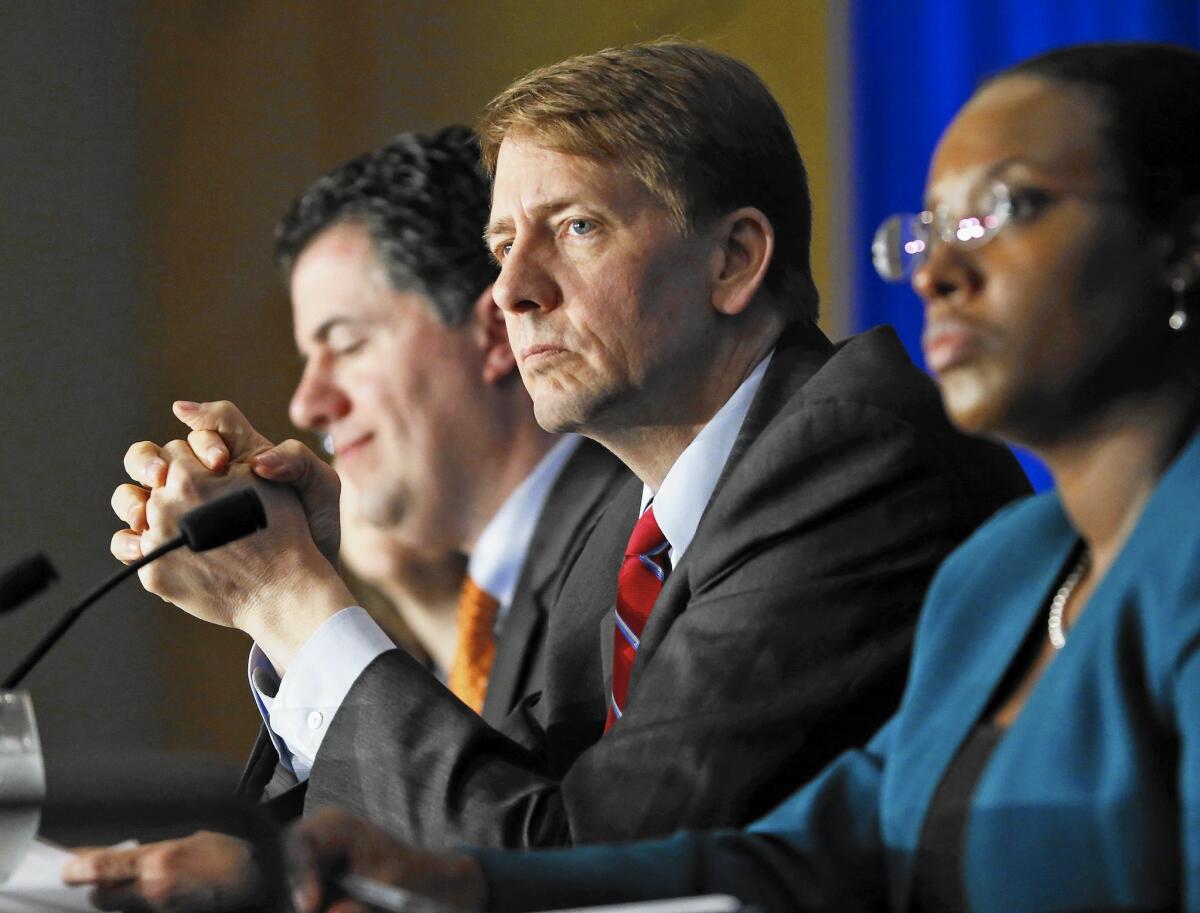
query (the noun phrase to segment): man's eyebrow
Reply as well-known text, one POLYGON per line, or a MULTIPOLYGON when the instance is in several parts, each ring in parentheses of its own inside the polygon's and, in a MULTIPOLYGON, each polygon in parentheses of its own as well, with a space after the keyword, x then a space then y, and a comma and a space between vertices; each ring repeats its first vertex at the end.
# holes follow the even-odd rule
POLYGON ((490 249, 494 238, 504 235, 512 235, 515 231, 515 222, 509 218, 502 218, 491 222, 486 226, 482 237, 486 246, 490 249))
POLYGON ((324 343, 337 326, 348 325, 355 323, 353 319, 349 317, 340 315, 328 318, 319 325, 311 335, 312 341, 319 343, 324 343))

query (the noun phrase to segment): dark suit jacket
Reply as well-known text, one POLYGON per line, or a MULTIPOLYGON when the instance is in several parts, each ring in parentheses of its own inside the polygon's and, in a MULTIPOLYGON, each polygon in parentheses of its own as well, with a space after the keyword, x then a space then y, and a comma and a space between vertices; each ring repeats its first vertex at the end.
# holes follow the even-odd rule
MULTIPOLYGON (((1117 558, 1094 590, 1064 649, 1043 672, 1019 716, 989 757, 975 786, 962 844, 961 874, 968 907, 980 911, 1200 911, 1200 436, 1196 436, 1164 475, 1117 558)), ((1045 642, 1048 605, 1079 540, 1054 492, 1024 501, 999 515, 945 562, 932 585, 921 617, 910 678, 900 710, 865 749, 843 754, 810 784, 744 832, 681 835, 660 842, 617 847, 592 847, 569 853, 481 853, 495 910, 534 910, 717 892, 733 894, 763 911, 908 909, 912 900, 914 865, 931 802, 952 761, 1031 640, 1045 642)))
POLYGON ((550 618, 545 689, 529 696, 496 728, 458 704, 411 659, 397 650, 380 656, 358 679, 331 723, 311 774, 306 809, 332 802, 381 822, 403 837, 427 845, 537 846, 662 834, 680 827, 745 823, 764 812, 846 747, 861 744, 892 713, 902 688, 916 611, 937 563, 1006 500, 1029 489, 1010 454, 952 431, 931 382, 913 366, 889 329, 876 330, 835 347, 807 323, 784 334, 691 545, 668 579, 645 629, 622 721, 601 739, 617 567, 637 513, 639 486, 634 481, 609 504, 570 571, 550 618))
MULTIPOLYGON (((494 724, 503 720, 524 695, 540 691, 545 677, 545 637, 549 607, 553 605, 562 583, 562 570, 575 558, 601 509, 631 476, 622 463, 605 448, 584 438, 562 467, 543 504, 507 615, 497 630, 496 652, 482 712, 484 719, 494 724)), ((247 800, 269 799, 282 821, 300 815, 305 790, 279 761, 268 734, 261 729, 238 790, 247 800)))
POLYGON ((622 463, 605 448, 588 439, 582 439, 550 490, 538 520, 509 610, 498 630, 496 656, 489 676, 482 717, 494 725, 503 721, 524 695, 542 691, 545 675, 545 635, 549 610, 556 600, 563 581, 563 568, 575 559, 599 512, 631 476, 622 463))

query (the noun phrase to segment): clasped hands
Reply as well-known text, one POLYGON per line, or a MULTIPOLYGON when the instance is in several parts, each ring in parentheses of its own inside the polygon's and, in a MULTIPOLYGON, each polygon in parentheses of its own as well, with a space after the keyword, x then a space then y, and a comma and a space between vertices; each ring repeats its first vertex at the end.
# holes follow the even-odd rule
POLYGON ((112 509, 129 527, 114 534, 110 548, 117 559, 130 563, 177 534, 179 518, 192 508, 237 487, 253 485, 262 497, 268 519, 268 529, 211 552, 198 555, 178 550, 139 570, 142 587, 205 621, 245 630, 259 645, 282 675, 293 656, 320 624, 355 601, 336 572, 340 533, 338 503, 340 486, 335 472, 309 449, 294 439, 276 446, 256 432, 232 402, 175 403, 173 412, 190 428, 186 440, 174 440, 161 447, 145 440, 130 447, 124 457, 125 470, 133 482, 119 485, 112 495, 112 509))
MULTIPOLYGON (((190 428, 188 436, 161 446, 142 441, 128 448, 123 465, 135 484, 122 484, 112 494, 112 508, 129 527, 114 534, 110 551, 128 564, 178 534, 178 519, 190 509, 235 487, 253 485, 262 497, 268 518, 268 529, 206 554, 175 552, 138 571, 144 588, 205 621, 239 628, 253 637, 282 675, 297 650, 322 622, 354 601, 336 571, 339 537, 339 480, 332 468, 296 440, 275 445, 257 433, 232 402, 194 403, 175 402, 173 413, 190 428)), ((101 909, 190 911, 234 909, 253 903, 261 894, 260 876, 248 844, 232 836, 202 831, 185 838, 131 848, 82 850, 65 866, 66 883, 95 886, 94 898, 101 909)), ((314 913, 327 904, 321 872, 351 872, 414 890, 468 910, 483 906, 483 873, 471 857, 422 853, 399 844, 385 832, 346 813, 328 809, 296 828, 289 842, 296 908, 314 913)), ((344 913, 365 908, 346 900, 329 907, 344 913)))

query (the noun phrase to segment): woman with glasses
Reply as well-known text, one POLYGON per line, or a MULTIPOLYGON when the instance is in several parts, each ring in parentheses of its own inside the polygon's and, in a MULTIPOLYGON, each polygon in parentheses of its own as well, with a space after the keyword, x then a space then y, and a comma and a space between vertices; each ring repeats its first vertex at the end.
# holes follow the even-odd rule
POLYGON ((503 911, 714 892, 733 894, 768 911, 801 909, 1036 910, 1200 910, 1200 435, 1200 54, 1166 46, 1114 45, 1063 49, 1021 64, 984 84, 947 128, 930 167, 924 212, 885 221, 873 245, 876 264, 886 279, 910 278, 926 309, 924 351, 952 420, 970 432, 1029 447, 1051 467, 1057 490, 1002 511, 944 564, 927 597, 902 708, 865 749, 842 756, 816 780, 746 831, 679 836, 656 843, 525 854, 482 852, 452 860, 381 848, 335 817, 307 824, 312 846, 370 873, 464 900, 471 896, 503 911))

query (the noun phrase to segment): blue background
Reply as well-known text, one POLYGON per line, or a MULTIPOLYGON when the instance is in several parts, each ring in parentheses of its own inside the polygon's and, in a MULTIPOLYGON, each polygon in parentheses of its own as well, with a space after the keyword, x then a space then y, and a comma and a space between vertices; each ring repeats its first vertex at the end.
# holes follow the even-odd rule
MULTIPOLYGON (((893 324, 913 358, 923 364, 920 348, 922 314, 918 299, 908 286, 890 286, 878 278, 870 262, 869 243, 876 227, 889 213, 920 210, 926 169, 938 136, 981 79, 1036 53, 1067 44, 1109 40, 1156 40, 1200 47, 1200 2, 1177 0, 1105 2, 1095 0, 852 0, 850 11, 852 185, 855 197, 850 221, 854 251, 850 288, 855 289, 852 320, 856 331, 882 323, 893 324)), ((1036 487, 1045 488, 1051 483, 1045 469, 1027 454, 1019 454, 1036 487)))

